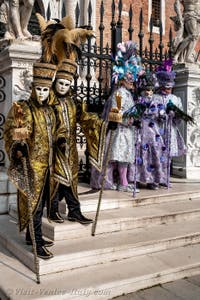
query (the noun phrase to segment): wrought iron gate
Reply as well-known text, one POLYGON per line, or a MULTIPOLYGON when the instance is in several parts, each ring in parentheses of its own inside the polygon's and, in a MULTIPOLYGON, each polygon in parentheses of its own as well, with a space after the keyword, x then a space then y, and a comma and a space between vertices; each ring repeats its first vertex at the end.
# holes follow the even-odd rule
MULTIPOLYGON (((117 43, 123 41, 122 31, 123 27, 122 16, 122 0, 118 0, 118 6, 115 5, 115 0, 113 0, 110 7, 111 11, 110 30, 110 44, 104 45, 104 33, 105 29, 104 18, 104 1, 102 0, 101 2, 99 14, 100 14, 100 23, 98 27, 99 33, 99 42, 98 44, 91 39, 88 39, 87 43, 82 46, 82 58, 79 64, 79 72, 80 76, 75 81, 74 88, 77 98, 82 101, 86 99, 89 112, 95 112, 100 115, 102 111, 105 102, 110 94, 111 88, 111 72, 112 58, 115 54, 117 43)), ((162 23, 160 20, 159 35, 159 39, 158 48, 157 46, 153 52, 154 46, 153 23, 151 19, 149 26, 150 30, 149 34, 148 47, 144 47, 144 34, 143 29, 144 23, 143 12, 141 8, 139 20, 138 44, 139 46, 138 51, 143 63, 145 67, 151 70, 157 65, 161 63, 164 58, 172 56, 172 31, 169 32, 169 40, 167 50, 164 46, 162 38, 163 34, 162 29, 162 23)), ((80 126, 77 129, 77 142, 79 149, 85 152, 85 158, 83 157, 80 161, 80 175, 85 175, 82 177, 88 181, 89 177, 89 165, 85 139, 81 131, 80 126)), ((4 165, 5 158, 5 154, 2 147, 1 147, 3 135, 3 124, 5 120, 5 116, 0 113, 0 165, 4 165)), ((133 27, 133 8, 130 4, 129 15, 128 40, 132 40, 134 28, 133 27)), ((5 100, 3 89, 5 82, 1 76, 0 78, 0 102, 5 100)), ((88 6, 88 22, 87 27, 91 29, 92 11, 91 0, 88 6)), ((76 28, 79 25, 80 11, 79 5, 77 3, 75 14, 76 28)), ((33 33, 37 32, 36 26, 34 17, 33 19, 34 27, 33 33)), ((66 13, 63 6, 62 15, 63 18, 66 13)), ((50 12, 48 12, 48 18, 50 18, 50 12)), ((33 9, 37 10, 37 6, 33 9)), ((0 32, 0 36, 2 36, 2 32, 0 32)))
MULTIPOLYGON (((122 18, 122 0, 119 0, 117 8, 115 4, 115 0, 112 0, 111 8, 112 16, 110 23, 111 30, 110 37, 110 45, 104 45, 104 32, 105 28, 104 23, 104 1, 101 1, 100 12, 100 23, 98 27, 99 31, 99 44, 89 39, 87 43, 82 46, 82 58, 79 63, 80 69, 80 77, 75 80, 75 85, 74 89, 76 93, 76 97, 82 100, 87 100, 88 111, 95 112, 101 114, 104 104, 110 94, 111 88, 111 73, 112 57, 114 57, 116 49, 116 45, 123 40, 122 31, 123 27, 122 18)), ((149 26, 150 30, 149 34, 148 47, 145 47, 143 42, 144 38, 143 28, 144 24, 143 12, 141 8, 139 19, 138 47, 138 52, 146 69, 153 70, 158 65, 162 63, 163 59, 172 56, 172 31, 169 32, 169 41, 166 49, 163 43, 163 36, 162 23, 160 20, 159 35, 159 39, 158 48, 157 46, 153 52, 154 44, 153 23, 151 18, 149 26)), ((90 168, 87 156, 87 149, 86 151, 86 162, 80 161, 80 174, 84 174, 83 178, 87 181, 89 180, 89 168, 90 168)), ((129 18, 128 39, 132 40, 134 28, 132 23, 133 17, 133 10, 132 5, 130 5, 129 14, 129 18)), ((91 28, 92 8, 90 0, 88 7, 88 28, 91 28)), ((86 146, 84 138, 79 135, 77 142, 80 143, 80 148, 84 148, 86 146)), ((78 27, 80 14, 80 10, 77 3, 76 10, 76 27, 78 27)), ((77 131, 81 134, 80 127, 77 131)))

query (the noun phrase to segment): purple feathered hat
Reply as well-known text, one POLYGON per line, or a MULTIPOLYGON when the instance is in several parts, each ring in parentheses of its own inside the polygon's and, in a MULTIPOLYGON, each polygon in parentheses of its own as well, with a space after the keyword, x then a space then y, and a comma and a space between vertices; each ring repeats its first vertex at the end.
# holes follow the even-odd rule
POLYGON ((121 80, 125 80, 129 82, 136 82, 138 78, 139 74, 143 73, 144 71, 142 66, 140 57, 137 54, 137 44, 132 41, 126 41, 128 42, 123 42, 118 44, 117 47, 117 52, 116 56, 114 60, 112 78, 113 81, 116 85, 121 80))
POLYGON ((163 64, 157 68, 156 73, 155 71, 156 75, 158 81, 159 87, 172 88, 174 86, 175 82, 176 73, 173 71, 172 70, 172 59, 167 59, 169 60, 165 60, 163 64))
POLYGON ((143 74, 138 77, 137 87, 139 92, 146 90, 154 90, 156 86, 157 80, 156 75, 154 73, 150 72, 147 72, 143 74))

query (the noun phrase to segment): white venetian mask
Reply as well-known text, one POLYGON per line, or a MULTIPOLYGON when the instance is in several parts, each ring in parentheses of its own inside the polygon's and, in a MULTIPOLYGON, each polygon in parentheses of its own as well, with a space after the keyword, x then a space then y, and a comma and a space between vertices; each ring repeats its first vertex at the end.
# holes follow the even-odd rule
POLYGON ((56 90, 60 95, 64 95, 68 92, 71 85, 71 81, 70 81, 66 79, 57 79, 56 82, 55 86, 56 90))
POLYGON ((39 86, 35 86, 35 90, 37 99, 39 102, 43 102, 47 99, 49 95, 50 89, 49 87, 39 86))

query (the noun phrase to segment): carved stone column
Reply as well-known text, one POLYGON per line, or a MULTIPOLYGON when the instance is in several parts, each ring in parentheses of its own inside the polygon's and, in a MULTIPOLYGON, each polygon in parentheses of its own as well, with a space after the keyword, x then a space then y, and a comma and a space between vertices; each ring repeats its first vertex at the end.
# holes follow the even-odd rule
POLYGON ((177 64, 175 67, 176 75, 176 84, 173 92, 183 100, 184 111, 195 118, 195 125, 183 124, 181 129, 187 146, 187 154, 183 157, 173 159, 173 174, 182 177, 189 179, 200 179, 200 126, 199 128, 200 120, 200 77, 199 66, 191 63, 192 64, 186 63, 188 64, 177 64))
POLYGON ((66 15, 70 15, 73 19, 75 22, 75 8, 76 10, 77 1, 79 4, 79 1, 69 0, 64 0, 66 12, 66 15))
MULTIPOLYGON (((0 102, 0 112, 5 118, 9 109, 14 101, 21 99, 28 98, 30 94, 29 84, 31 83, 32 69, 32 64, 41 56, 40 42, 32 41, 19 41, 15 40, 12 42, 2 42, 0 45, 0 73, 5 83, 1 89, 6 100, 0 102)), ((5 161, 5 165, 0 167, 0 214, 9 212, 9 205, 16 201, 16 190, 14 186, 10 183, 6 174, 7 171, 8 161, 6 157, 5 161)), ((4 148, 3 139, 0 139, 0 149, 5 152, 4 148)))

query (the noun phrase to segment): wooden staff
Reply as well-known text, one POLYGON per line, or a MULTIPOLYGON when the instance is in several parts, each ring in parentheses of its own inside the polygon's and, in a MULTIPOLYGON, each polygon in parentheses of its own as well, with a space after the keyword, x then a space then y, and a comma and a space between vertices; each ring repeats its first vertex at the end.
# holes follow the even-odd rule
POLYGON ((135 148, 135 158, 134 173, 134 184, 133 197, 137 196, 136 195, 137 178, 137 163, 138 147, 138 142, 139 132, 139 128, 136 127, 135 131, 136 133, 135 148))
POLYGON ((167 125, 168 125, 167 132, 167 141, 168 145, 167 145, 168 150, 168 154, 167 169, 167 187, 169 190, 170 186, 170 170, 171 158, 170 154, 171 150, 171 138, 172 122, 172 118, 169 114, 168 116, 168 120, 167 125))
MULTIPOLYGON (((106 158, 102 181, 101 188, 99 195, 98 203, 96 212, 95 219, 92 225, 91 235, 95 237, 95 233, 98 219, 99 215, 102 198, 103 190, 104 190, 104 186, 106 175, 108 164, 110 158, 111 148, 113 140, 113 138, 114 130, 111 130, 109 141, 106 154, 106 158)), ((119 123, 122 122, 122 116, 120 112, 121 108, 121 94, 120 96, 117 92, 116 95, 116 99, 117 107, 110 110, 112 111, 109 114, 108 120, 110 121, 119 123)))
POLYGON ((111 130, 108 146, 106 156, 106 160, 103 175, 102 181, 101 188, 99 195, 98 203, 96 213, 95 219, 92 225, 92 229, 91 234, 93 236, 95 236, 95 232, 98 218, 100 210, 100 208, 104 186, 106 175, 108 164, 110 156, 111 149, 113 138, 113 130, 111 130))

